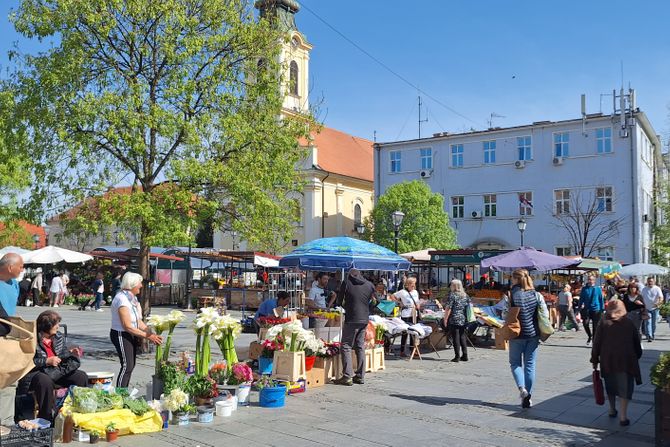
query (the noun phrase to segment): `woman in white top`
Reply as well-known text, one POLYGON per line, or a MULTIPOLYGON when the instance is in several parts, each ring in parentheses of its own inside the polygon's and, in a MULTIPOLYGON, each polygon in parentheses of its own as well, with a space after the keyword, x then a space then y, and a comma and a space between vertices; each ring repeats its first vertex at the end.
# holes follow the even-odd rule
POLYGON ((575 331, 579 331, 579 325, 575 317, 572 303, 573 299, 570 285, 566 284, 558 296, 558 308, 560 316, 559 321, 559 331, 565 331, 565 323, 566 319, 569 319, 575 331))
POLYGON ((50 300, 50 307, 58 307, 60 300, 60 296, 63 291, 64 287, 62 279, 60 273, 52 278, 49 290, 50 300))
MULTIPOLYGON (((419 307, 419 295, 416 289, 416 277, 410 277, 405 280, 404 289, 397 292, 393 295, 394 299, 400 303, 401 307, 401 316, 402 320, 411 325, 416 323, 416 317, 419 307)), ((407 342, 408 335, 406 332, 401 335, 401 348, 400 357, 406 357, 407 355, 405 349, 407 342)), ((410 335, 410 344, 414 346, 414 337, 410 335)))
POLYGON ((143 276, 128 271, 122 278, 121 289, 114 298, 111 305, 112 315, 112 326, 110 332, 110 338, 115 347, 120 360, 121 368, 117 380, 117 387, 128 387, 131 375, 135 365, 137 350, 143 339, 147 339, 157 345, 162 344, 162 337, 152 333, 142 319, 142 309, 136 296, 142 287, 143 276))

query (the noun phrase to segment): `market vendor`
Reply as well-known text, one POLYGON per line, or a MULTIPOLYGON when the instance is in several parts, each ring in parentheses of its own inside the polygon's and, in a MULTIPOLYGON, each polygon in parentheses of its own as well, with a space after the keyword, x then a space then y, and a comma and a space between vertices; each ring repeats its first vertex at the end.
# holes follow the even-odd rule
POLYGON ((323 309, 332 307, 333 304, 336 298, 336 295, 334 291, 328 289, 328 285, 330 280, 330 275, 326 272, 319 272, 317 275, 316 280, 309 292, 307 304, 308 309, 323 309))
POLYGON ((285 291, 278 291, 276 299, 268 299, 262 302, 254 317, 256 319, 263 317, 274 316, 274 309, 278 307, 284 307, 288 306, 290 302, 290 298, 289 294, 285 291))
POLYGON ((88 378, 86 373, 80 369, 80 359, 67 349, 64 335, 58 332, 61 317, 56 311, 46 310, 39 315, 36 322, 38 336, 36 349, 34 357, 35 368, 21 379, 18 386, 17 394, 26 394, 30 391, 34 393, 38 406, 38 417, 50 421, 54 420, 56 405, 54 394, 54 388, 66 388, 72 385, 83 387, 87 386, 88 378))

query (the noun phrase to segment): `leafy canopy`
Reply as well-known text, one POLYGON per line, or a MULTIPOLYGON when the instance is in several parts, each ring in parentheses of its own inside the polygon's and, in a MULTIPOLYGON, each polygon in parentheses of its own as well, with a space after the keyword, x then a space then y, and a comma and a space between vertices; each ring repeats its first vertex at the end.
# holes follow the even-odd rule
MULTIPOLYGON (((258 247, 276 251, 284 240, 290 240, 291 221, 288 193, 299 190, 302 184, 293 166, 305 155, 296 142, 308 134, 311 117, 280 116, 282 100, 279 53, 283 35, 265 20, 256 20, 249 2, 240 0, 24 0, 11 18, 18 32, 28 38, 45 39, 55 37, 59 43, 36 55, 11 54, 21 65, 0 92, 0 107, 11 116, 7 121, 23 125, 0 130, 0 151, 11 142, 29 154, 33 164, 30 206, 56 212, 94 196, 97 211, 75 216, 69 231, 101 232, 105 226, 116 225, 139 233, 143 255, 151 244, 167 245, 194 237, 193 227, 206 218, 230 227, 258 247), (109 187, 121 184, 133 185, 132 195, 102 195, 109 187), (168 180, 170 187, 158 187, 168 180)), ((146 274, 149 264, 144 256, 141 273, 146 274)))
POLYGON ((402 211, 405 215, 400 228, 398 250, 402 253, 430 248, 441 249, 450 249, 457 248, 455 231, 449 224, 448 216, 444 209, 443 197, 437 193, 433 193, 425 182, 416 179, 416 181, 399 183, 388 188, 385 193, 380 196, 370 216, 366 218, 367 234, 371 241, 394 250, 394 229, 391 216, 394 211, 402 211))

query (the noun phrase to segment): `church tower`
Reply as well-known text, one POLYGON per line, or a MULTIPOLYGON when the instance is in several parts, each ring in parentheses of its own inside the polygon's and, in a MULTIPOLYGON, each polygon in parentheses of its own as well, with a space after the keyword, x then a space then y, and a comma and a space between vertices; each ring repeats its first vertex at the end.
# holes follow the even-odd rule
POLYGON ((284 101, 283 107, 286 113, 300 113, 309 111, 309 56, 312 46, 297 28, 295 21, 295 15, 300 9, 298 2, 294 0, 259 0, 254 5, 259 9, 261 17, 269 20, 282 31, 286 33, 286 38, 280 54, 280 64, 285 72, 283 77, 284 101))

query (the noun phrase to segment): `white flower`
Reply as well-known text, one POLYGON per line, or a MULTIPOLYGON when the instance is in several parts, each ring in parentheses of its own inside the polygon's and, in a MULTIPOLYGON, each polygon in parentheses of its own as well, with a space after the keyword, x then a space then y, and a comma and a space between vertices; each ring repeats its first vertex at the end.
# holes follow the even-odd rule
POLYGON ((267 332, 265 339, 268 340, 274 340, 277 336, 278 335, 282 333, 283 327, 282 325, 277 325, 270 327, 267 332))
POLYGON ((219 316, 217 309, 212 307, 208 308, 201 308, 201 312, 196 318, 194 322, 195 329, 198 333, 200 329, 201 329, 208 325, 210 326, 210 331, 212 330, 211 328, 217 320, 219 316))
POLYGON ((165 317, 169 324, 174 327, 185 319, 185 315, 180 311, 176 310, 173 310, 165 317))
POLYGON ((146 324, 150 327, 152 327, 157 334, 160 334, 166 330, 168 323, 165 317, 157 315, 152 315, 147 318, 146 324))
POLYGON ((188 402, 188 395, 180 389, 173 389, 169 395, 164 397, 164 407, 168 410, 174 412, 178 411, 181 407, 185 406, 188 402))

